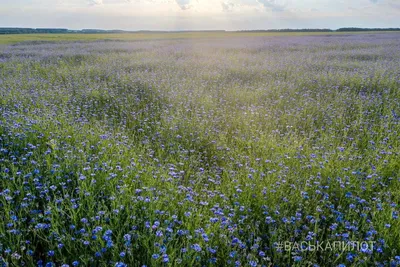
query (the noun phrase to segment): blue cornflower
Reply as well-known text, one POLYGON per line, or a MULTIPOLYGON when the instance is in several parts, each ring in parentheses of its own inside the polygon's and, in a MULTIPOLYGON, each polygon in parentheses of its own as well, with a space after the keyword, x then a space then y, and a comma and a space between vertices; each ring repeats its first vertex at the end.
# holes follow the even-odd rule
POLYGON ((210 247, 209 246, 208 250, 211 254, 215 254, 216 253, 216 249, 214 249, 210 247))
POLYGON ((202 249, 200 245, 198 244, 194 244, 193 246, 192 244, 192 250, 193 248, 196 252, 200 252, 202 249))
POLYGON ((131 239, 131 235, 129 234, 125 234, 124 237, 125 242, 126 241, 130 241, 131 239))
POLYGON ((293 259, 295 262, 300 262, 302 259, 302 257, 300 256, 294 256, 293 259))
POLYGON ((169 262, 169 258, 167 254, 163 254, 162 257, 163 258, 162 261, 166 263, 169 262))
POLYGON ((108 248, 114 247, 113 246, 113 242, 110 240, 108 240, 106 246, 108 248))
POLYGON ((398 212, 397 211, 393 211, 392 214, 392 218, 394 219, 398 219, 399 217, 398 212))
POLYGON ((257 266, 257 262, 255 261, 250 261, 249 264, 251 267, 256 267, 257 266))
POLYGON ((350 262, 352 262, 354 259, 355 255, 352 253, 348 253, 346 257, 346 259, 350 262))
POLYGON ((157 238, 158 237, 162 237, 163 236, 163 232, 160 230, 159 229, 156 233, 157 238))
POLYGON ((111 235, 113 233, 112 230, 107 230, 105 233, 105 235, 111 235))

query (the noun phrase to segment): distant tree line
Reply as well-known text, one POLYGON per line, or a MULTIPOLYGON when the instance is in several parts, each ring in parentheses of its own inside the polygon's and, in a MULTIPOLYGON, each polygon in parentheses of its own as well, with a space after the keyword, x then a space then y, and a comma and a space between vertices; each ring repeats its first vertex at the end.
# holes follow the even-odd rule
POLYGON ((267 30, 245 30, 240 32, 332 32, 335 30, 329 29, 269 29, 267 30))
POLYGON ((373 31, 400 31, 400 28, 363 28, 351 27, 347 27, 345 28, 340 28, 336 30, 328 29, 319 29, 321 28, 313 29, 279 29, 259 30, 245 30, 241 32, 352 32, 373 31))
POLYGON ((20 34, 43 33, 83 33, 87 34, 100 33, 166 33, 189 32, 226 32, 223 30, 213 30, 193 31, 152 31, 148 30, 132 31, 127 31, 115 29, 115 30, 92 29, 73 30, 56 28, 0 28, 0 34, 20 34))
MULTIPOLYGON (((0 28, 0 34, 21 34, 44 33, 83 33, 87 34, 94 33, 152 33, 185 32, 193 32, 191 31, 133 31, 113 30, 91 29, 73 30, 58 28, 0 28)), ((375 31, 400 31, 400 28, 366 28, 348 27, 346 28, 340 28, 336 30, 328 29, 280 29, 258 30, 245 30, 239 32, 352 32, 375 31)), ((226 32, 223 30, 217 30, 215 31, 205 31, 208 32, 226 32)), ((193 31, 196 32, 203 32, 201 31, 193 31)))
POLYGON ((67 33, 70 31, 67 29, 63 29, 45 28, 0 28, 0 34, 21 34, 40 33, 67 33))
POLYGON ((22 34, 43 33, 122 33, 126 31, 118 30, 113 30, 91 29, 73 30, 58 28, 0 28, 0 34, 22 34))
POLYGON ((345 28, 340 28, 335 31, 342 32, 350 32, 367 31, 400 31, 400 28, 360 28, 349 27, 345 28))

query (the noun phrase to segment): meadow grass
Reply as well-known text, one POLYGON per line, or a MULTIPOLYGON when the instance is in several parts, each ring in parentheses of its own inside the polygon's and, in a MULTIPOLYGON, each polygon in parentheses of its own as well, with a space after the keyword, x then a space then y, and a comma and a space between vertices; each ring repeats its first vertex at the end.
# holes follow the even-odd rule
MULTIPOLYGON (((400 220, 398 216, 400 200, 400 137, 400 34, 385 34, 322 36, 232 36, 220 39, 211 38, 148 40, 141 42, 89 42, 23 43, 0 47, 0 219, 0 263, 6 266, 336 266, 398 266, 400 262, 400 220), (280 246, 289 242, 316 244, 351 241, 375 242, 373 246, 343 250, 323 247, 318 250, 295 247, 290 249, 280 246)), ((84 38, 97 38, 95 34, 84 38)))
POLYGON ((384 32, 375 32, 370 32, 284 32, 280 33, 268 32, 171 32, 159 33, 155 32, 141 33, 142 32, 134 33, 126 33, 86 34, 73 33, 63 34, 0 34, 0 44, 13 44, 21 42, 52 42, 75 41, 81 42, 86 41, 118 40, 123 41, 151 40, 170 39, 170 40, 177 39, 195 39, 210 38, 251 37, 262 37, 285 36, 298 36, 331 35, 375 34, 386 33, 384 32))

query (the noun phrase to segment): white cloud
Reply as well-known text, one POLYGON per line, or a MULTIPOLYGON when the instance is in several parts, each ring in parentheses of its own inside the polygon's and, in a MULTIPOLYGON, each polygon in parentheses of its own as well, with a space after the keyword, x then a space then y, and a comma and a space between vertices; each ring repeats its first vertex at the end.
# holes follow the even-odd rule
POLYGON ((324 27, 322 28, 336 28, 349 26, 370 27, 398 27, 398 20, 400 9, 400 0, 374 0, 355 0, 349 1, 341 0, 333 2, 332 0, 11 0, 0 0, 0 24, 4 26, 37 27, 55 27, 76 29, 87 28, 94 28, 140 30, 215 29, 252 29, 324 27))
POLYGON ((286 5, 283 3, 279 1, 275 0, 257 0, 257 2, 261 4, 266 8, 270 9, 275 12, 280 12, 285 10, 286 5))
POLYGON ((176 2, 182 10, 186 10, 191 8, 192 7, 191 0, 176 0, 176 2))
POLYGON ((87 2, 91 5, 102 5, 103 3, 103 1, 101 0, 90 0, 87 2))
POLYGON ((223 1, 222 3, 221 1, 222 9, 225 12, 230 12, 234 9, 236 5, 233 3, 229 1, 223 1))

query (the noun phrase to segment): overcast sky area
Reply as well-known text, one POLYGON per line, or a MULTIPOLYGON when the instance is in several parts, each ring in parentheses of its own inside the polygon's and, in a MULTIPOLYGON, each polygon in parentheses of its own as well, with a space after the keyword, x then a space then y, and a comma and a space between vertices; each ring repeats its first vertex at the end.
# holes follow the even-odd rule
POLYGON ((244 30, 267 29, 296 28, 330 28, 334 29, 342 27, 400 27, 400 0, 0 0, 0 27, 14 27, 88 29, 158 30, 244 30))

